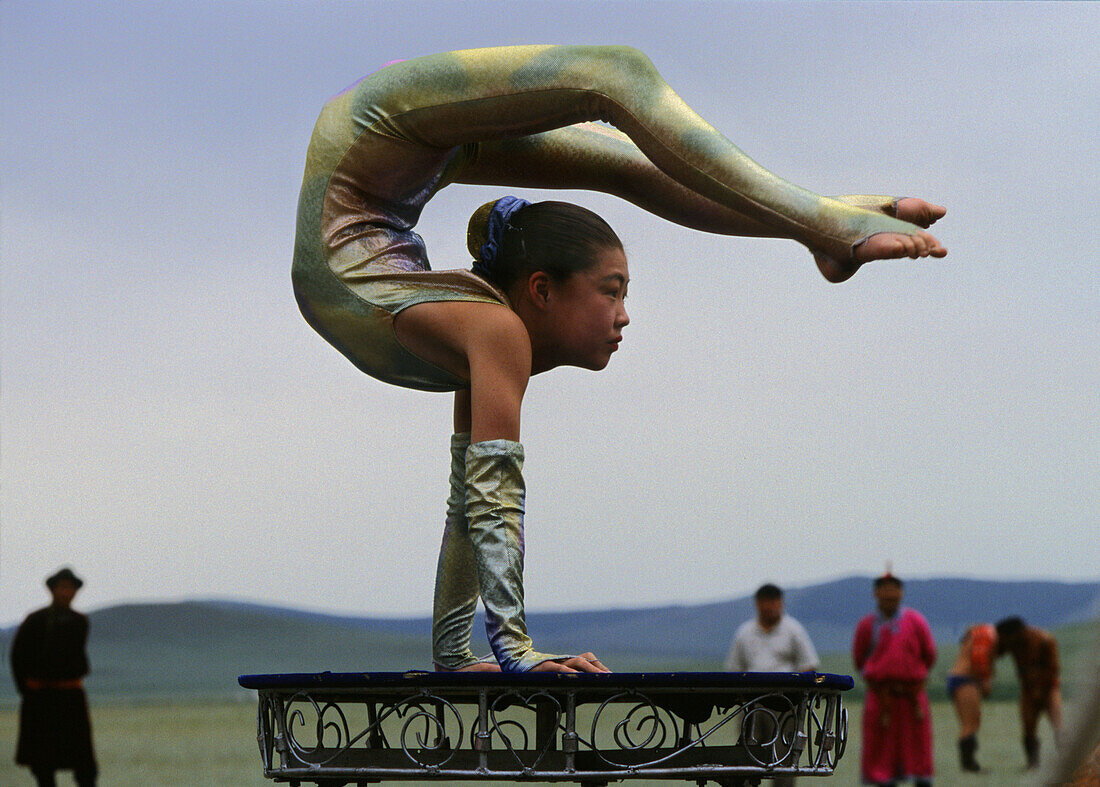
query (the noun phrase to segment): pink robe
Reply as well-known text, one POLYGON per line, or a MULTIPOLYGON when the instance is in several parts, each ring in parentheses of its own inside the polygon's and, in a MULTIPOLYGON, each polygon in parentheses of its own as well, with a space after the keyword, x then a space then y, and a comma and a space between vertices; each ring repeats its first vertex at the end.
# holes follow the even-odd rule
POLYGON ((914 610, 902 607, 892 619, 884 620, 879 614, 869 614, 860 620, 856 628, 853 643, 853 660, 867 683, 862 730, 861 775, 864 783, 880 783, 909 778, 930 779, 933 773, 932 737, 930 710, 924 682, 936 658, 936 648, 930 628, 924 617, 914 610))

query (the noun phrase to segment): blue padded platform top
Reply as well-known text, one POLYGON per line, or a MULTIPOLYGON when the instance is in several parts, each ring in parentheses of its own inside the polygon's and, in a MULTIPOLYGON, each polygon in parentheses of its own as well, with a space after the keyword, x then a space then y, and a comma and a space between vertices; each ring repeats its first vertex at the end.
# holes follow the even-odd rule
POLYGON ((561 687, 568 685, 594 689, 662 688, 667 689, 718 689, 813 688, 846 691, 853 688, 854 682, 851 676, 823 673, 696 672, 544 673, 500 673, 468 672, 452 673, 415 670, 404 672, 331 672, 240 675, 238 684, 247 689, 386 688, 430 686, 434 687, 471 688, 483 686, 499 687, 551 685, 561 687))

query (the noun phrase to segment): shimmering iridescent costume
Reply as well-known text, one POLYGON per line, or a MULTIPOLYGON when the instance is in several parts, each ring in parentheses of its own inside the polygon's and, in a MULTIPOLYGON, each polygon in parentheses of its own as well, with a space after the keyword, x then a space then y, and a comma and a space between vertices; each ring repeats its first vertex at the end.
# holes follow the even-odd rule
MULTIPOLYGON (((300 309, 309 323, 363 372, 390 383, 426 390, 457 390, 468 382, 413 355, 396 340, 392 320, 404 307, 428 301, 479 301, 509 305, 506 296, 469 271, 430 271, 423 240, 413 230, 425 203, 439 189, 452 182, 555 188, 586 188, 614 193, 672 221, 723 234, 789 237, 835 259, 849 260, 854 245, 876 232, 915 232, 917 227, 863 208, 882 209, 891 198, 848 198, 843 202, 814 194, 769 174, 701 119, 669 88, 643 53, 626 47, 526 46, 452 52, 395 63, 371 75, 326 103, 312 135, 300 198, 292 277, 300 309), (589 122, 606 121, 617 130, 589 122)), ((491 593, 484 583, 522 569, 522 456, 479 453, 477 445, 467 450, 464 479, 467 528, 461 527, 461 506, 455 498, 444 543, 437 600, 436 661, 451 669, 473 662, 468 646, 471 575, 447 566, 470 563, 470 547, 487 609, 491 593), (517 485, 507 506, 489 504, 494 484, 517 485), (495 528, 486 525, 489 514, 499 519, 495 528)), ((506 668, 527 669, 537 663, 522 625, 522 583, 513 575, 494 602, 506 607, 490 635, 496 656, 506 668), (507 617, 519 608, 519 626, 507 617)))

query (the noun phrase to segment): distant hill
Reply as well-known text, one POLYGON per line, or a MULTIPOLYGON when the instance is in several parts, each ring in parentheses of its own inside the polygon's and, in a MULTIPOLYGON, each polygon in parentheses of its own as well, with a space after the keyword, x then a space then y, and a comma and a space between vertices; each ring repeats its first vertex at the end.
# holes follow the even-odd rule
MULTIPOLYGON (((579 642, 597 642, 602 650, 615 653, 648 654, 654 658, 720 662, 737 625, 755 614, 751 596, 710 604, 572 612, 530 613, 528 626, 543 648, 567 649, 579 642)), ((1095 619, 1100 615, 1100 583, 1068 583, 1041 581, 1011 582, 944 578, 906 581, 904 603, 919 610, 928 619, 937 640, 957 640, 969 624, 1015 615, 1043 628, 1056 628, 1095 619)), ((871 577, 849 577, 811 586, 786 590, 786 610, 805 625, 820 651, 846 651, 857 619, 874 609, 871 577)), ((342 617, 282 609, 276 612, 293 619, 325 620, 342 626, 401 636, 426 636, 431 626, 429 617, 400 619, 342 617)), ((242 604, 225 604, 238 609, 275 612, 273 608, 242 604)))
MULTIPOLYGON (((1008 582, 946 578, 906 581, 904 603, 920 611, 928 619, 938 642, 956 641, 969 624, 985 621, 993 622, 1010 615, 1019 615, 1031 624, 1050 629, 1093 620, 1100 616, 1100 582, 1072 583, 1042 581, 1008 582)), ((823 651, 845 650, 849 647, 852 629, 860 616, 874 610, 870 578, 851 577, 816 586, 792 590, 787 593, 787 608, 807 626, 823 651)))
MULTIPOLYGON (((430 667, 430 620, 347 617, 226 601, 192 601, 180 603, 115 606, 90 613, 93 634, 88 648, 94 671, 88 686, 99 696, 122 698, 201 697, 235 693, 237 674, 266 672, 399 670, 430 667)), ((528 624, 541 650, 565 652, 581 643, 619 670, 719 669, 734 628, 754 613, 749 597, 702 605, 563 613, 532 613, 528 624)), ((927 616, 945 656, 967 624, 1016 614, 1047 629, 1071 628, 1073 641, 1088 649, 1095 626, 1085 625, 1100 613, 1100 583, 1004 582, 951 579, 907 581, 905 601, 927 616)), ((851 577, 808 587, 787 590, 787 609, 807 627, 821 654, 836 654, 825 659, 826 668, 848 672, 846 653, 855 621, 873 607, 869 577, 851 577)), ((11 680, 0 682, 0 703, 15 699, 11 680)), ((0 645, 6 655, 14 629, 0 630, 0 645)))
MULTIPOLYGON (((755 613, 751 596, 708 604, 648 608, 530 614, 529 627, 542 648, 567 649, 579 642, 597 643, 600 650, 610 653, 647 654, 653 658, 720 663, 736 627, 755 613)), ((1032 624, 1050 629, 1091 620, 1100 615, 1100 583, 1008 582, 960 579, 933 579, 906 581, 905 604, 920 610, 928 620, 938 641, 956 641, 970 623, 996 620, 1009 615, 1019 615, 1032 624)), ((805 624, 819 651, 847 651, 856 621, 874 608, 870 577, 849 577, 803 588, 786 589, 786 610, 805 624)), ((343 624, 396 635, 415 636, 430 631, 430 619, 329 618, 343 624)))

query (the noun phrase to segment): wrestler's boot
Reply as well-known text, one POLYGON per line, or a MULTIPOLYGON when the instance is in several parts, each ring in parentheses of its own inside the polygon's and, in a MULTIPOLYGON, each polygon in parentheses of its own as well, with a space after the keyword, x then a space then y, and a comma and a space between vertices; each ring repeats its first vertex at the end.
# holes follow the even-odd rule
POLYGON ((466 472, 465 457, 469 442, 469 433, 458 433, 451 436, 451 464, 445 525, 437 568, 433 610, 433 660, 437 667, 446 670, 455 670, 485 661, 495 663, 495 658, 491 655, 478 659, 470 649, 471 628, 479 596, 479 589, 474 557, 467 526, 465 478, 466 472))
POLYGON ((1023 745, 1025 750, 1027 765, 1027 769, 1033 769, 1039 767, 1040 757, 1040 740, 1035 736, 1025 736, 1023 739, 1023 745))
POLYGON ((524 552, 523 526, 525 489, 522 473, 524 454, 522 444, 509 440, 493 440, 471 444, 466 453, 466 514, 482 597, 486 611, 486 629, 492 649, 503 671, 525 672, 545 661, 569 658, 534 652, 526 627, 524 608, 523 570, 524 552))
POLYGON ((981 769, 975 758, 975 753, 978 747, 976 735, 972 734, 959 740, 960 761, 962 770, 970 772, 979 772, 981 769))

